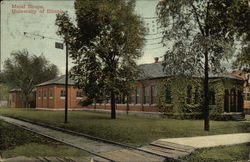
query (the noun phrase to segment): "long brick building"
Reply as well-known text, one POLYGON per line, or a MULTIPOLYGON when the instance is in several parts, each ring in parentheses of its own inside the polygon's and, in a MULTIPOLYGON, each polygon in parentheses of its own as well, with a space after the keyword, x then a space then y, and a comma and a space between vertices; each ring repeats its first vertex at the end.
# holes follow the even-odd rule
MULTIPOLYGON (((141 73, 135 83, 135 88, 129 97, 123 96, 122 94, 117 96, 116 100, 117 106, 117 110, 141 111, 150 112, 158 112, 163 110, 168 112, 173 110, 175 106, 173 101, 175 100, 171 93, 172 91, 158 86, 167 79, 173 77, 168 75, 163 70, 161 61, 150 64, 146 64, 140 65, 141 73), (159 91, 164 91, 164 101, 160 100, 159 91), (164 106, 159 105, 165 105, 167 109, 163 108, 164 106), (170 95, 166 93, 170 91, 170 95), (163 104, 159 103, 161 102, 166 102, 163 104)), ((211 75, 210 82, 211 80, 211 85, 215 84, 215 86, 220 85, 220 88, 210 93, 210 108, 219 113, 238 112, 243 112, 243 87, 245 80, 241 77, 230 74, 226 74, 218 76, 211 75)), ((65 75, 37 85, 36 90, 36 108, 57 109, 63 109, 65 102, 65 75)), ((69 78, 69 96, 68 107, 71 109, 76 109, 81 108, 86 109, 90 108, 99 109, 110 109, 110 100, 105 100, 101 103, 94 103, 88 106, 81 106, 80 102, 86 99, 82 91, 75 87, 74 81, 69 78)), ((186 91, 182 103, 186 106, 184 109, 192 107, 198 107, 202 93, 197 91, 197 86, 198 85, 190 85, 181 90, 186 91)), ((198 77, 198 81, 203 79, 198 77)), ((203 87, 200 84, 198 87, 203 87)), ((187 111, 193 111, 192 109, 187 111)))

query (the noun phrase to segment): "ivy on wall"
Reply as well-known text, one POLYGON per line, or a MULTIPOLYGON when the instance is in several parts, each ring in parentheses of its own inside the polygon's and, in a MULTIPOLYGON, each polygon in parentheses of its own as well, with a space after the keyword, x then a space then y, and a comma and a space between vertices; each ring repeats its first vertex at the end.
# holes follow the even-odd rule
MULTIPOLYGON (((174 116, 178 118, 184 118, 191 114, 196 114, 200 117, 202 116, 203 94, 203 80, 199 78, 177 77, 171 77, 165 79, 157 85, 159 99, 158 106, 160 107, 161 111, 168 115, 174 116), (169 98, 166 98, 166 93, 168 93, 171 92, 171 103, 168 102, 169 98)), ((230 89, 234 88, 238 90, 243 90, 243 83, 237 80, 222 78, 216 79, 210 79, 210 84, 209 91, 214 92, 215 104, 209 106, 210 112, 211 117, 215 117, 222 114, 224 111, 224 94, 226 89, 230 89)))

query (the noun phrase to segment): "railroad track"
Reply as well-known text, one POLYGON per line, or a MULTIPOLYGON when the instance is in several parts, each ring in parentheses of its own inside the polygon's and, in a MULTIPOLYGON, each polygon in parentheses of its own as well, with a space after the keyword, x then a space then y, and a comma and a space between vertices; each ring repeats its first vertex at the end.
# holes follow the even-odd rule
POLYGON ((53 126, 44 124, 45 123, 36 122, 25 119, 20 118, 7 115, 1 115, 0 120, 7 122, 21 128, 41 135, 54 140, 59 141, 63 143, 82 150, 86 151, 95 156, 93 161, 153 161, 170 161, 183 162, 183 160, 178 159, 173 156, 167 156, 156 151, 151 151, 150 149, 140 148, 120 143, 89 135, 53 126))

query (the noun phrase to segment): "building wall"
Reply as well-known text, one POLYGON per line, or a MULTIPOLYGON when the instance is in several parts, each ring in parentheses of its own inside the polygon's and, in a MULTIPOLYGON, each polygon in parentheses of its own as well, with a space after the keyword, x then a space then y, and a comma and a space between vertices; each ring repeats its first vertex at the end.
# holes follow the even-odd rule
MULTIPOLYGON (((152 88, 154 85, 156 92, 157 90, 157 84, 163 79, 156 79, 152 80, 148 80, 140 81, 136 81, 135 85, 134 90, 131 95, 131 103, 130 101, 127 108, 127 102, 125 98, 125 102, 121 103, 117 102, 116 105, 116 110, 122 110, 126 111, 128 108, 128 111, 136 111, 155 112, 159 112, 160 110, 158 106, 157 107, 158 102, 158 98, 156 97, 154 100, 156 102, 153 102, 153 98, 152 88), (144 103, 144 99, 145 89, 143 88, 147 88, 147 103, 144 103), (135 92, 139 89, 139 93, 135 92)), ((103 109, 110 110, 111 108, 109 100, 107 103, 95 103, 89 106, 87 106, 87 108, 98 109, 103 109)), ((154 93, 157 94, 157 92, 154 93)))
POLYGON ((244 89, 244 110, 245 114, 250 114, 250 86, 245 86, 244 89))
MULTIPOLYGON (((164 111, 167 109, 162 109, 158 106, 160 101, 159 92, 161 91, 165 92, 165 89, 159 88, 159 84, 161 84, 164 79, 156 79, 152 80, 136 81, 134 90, 135 89, 131 95, 129 103, 127 107, 127 104, 126 98, 121 101, 123 102, 116 102, 116 109, 119 110, 140 111, 151 112, 155 112, 164 111), (155 88, 154 93, 153 91, 153 87, 155 88)), ((56 109, 65 107, 65 98, 61 96, 61 90, 64 90, 64 85, 51 85, 47 86, 37 87, 37 93, 36 91, 37 101, 37 108, 52 108, 56 109), (53 97, 48 97, 50 89, 53 91, 53 97), (48 93, 44 97, 44 92, 48 93)), ((230 89, 234 88, 238 90, 242 89, 243 85, 239 81, 231 80, 223 81, 219 78, 215 85, 215 80, 212 81, 214 86, 216 87, 215 97, 215 101, 216 105, 212 105, 215 113, 219 114, 224 112, 224 95, 225 89, 230 89)), ((109 110, 111 109, 110 105, 110 101, 105 101, 102 103, 94 103, 91 105, 82 107, 79 103, 87 98, 77 98, 76 96, 78 89, 73 86, 69 86, 68 93, 69 96, 68 105, 69 108, 81 108, 104 109, 109 110)), ((185 104, 186 97, 181 97, 184 99, 183 103, 189 108, 196 106, 198 111, 199 104, 194 104, 194 95, 192 95, 192 103, 188 104, 185 104)), ((185 86, 181 89, 185 94, 187 90, 185 86)), ((174 105, 172 104, 168 104, 170 105, 169 109, 173 109, 174 105)), ((198 93, 202 96, 202 91, 198 93)), ((195 86, 191 89, 195 90, 195 86)), ((202 87, 202 85, 199 86, 202 87)))
POLYGON ((19 92, 13 92, 9 93, 9 102, 8 100, 9 107, 14 108, 21 108, 25 107, 22 99, 23 97, 21 93, 19 92))
MULTIPOLYGON (((156 86, 157 84, 160 80, 159 79, 157 80, 151 80, 141 81, 136 82, 135 87, 140 88, 140 93, 138 97, 134 94, 136 94, 136 89, 134 92, 131 97, 133 102, 132 101, 129 105, 129 111, 142 111, 153 112, 157 112, 160 110, 157 106, 158 101, 156 98, 154 104, 151 99, 152 95, 151 86, 156 86), (148 103, 145 104, 143 103, 144 99, 144 92, 143 88, 146 87, 149 89, 148 94, 148 103), (136 97, 140 99, 140 102, 136 103, 136 97)), ((39 108, 53 108, 51 109, 64 108, 65 106, 65 98, 61 96, 61 90, 64 90, 65 86, 63 85, 49 85, 45 86, 37 87, 36 94, 36 107, 39 108), (53 97, 48 97, 49 95, 49 91, 52 90, 53 92, 53 97), (46 93, 45 97, 44 93, 46 93)), ((86 97, 78 98, 76 96, 77 92, 79 89, 73 86, 69 86, 68 93, 68 107, 71 108, 84 108, 78 102, 82 101, 86 99, 86 97)), ((86 108, 101 109, 105 109, 109 110, 110 108, 110 104, 108 103, 97 103, 84 107, 86 108)), ((127 104, 125 103, 117 103, 117 110, 127 110, 127 104)))
MULTIPOLYGON (((36 102, 37 108, 55 108, 53 109, 60 108, 64 108, 65 106, 65 97, 62 97, 61 95, 61 91, 66 89, 64 85, 48 85, 46 86, 37 87, 36 94, 36 102)), ((77 95, 76 94, 79 89, 73 86, 69 86, 68 89, 68 107, 71 108, 79 108, 81 107, 78 103, 83 100, 84 100, 84 97, 79 98, 75 96, 77 95)))
POLYGON ((248 74, 244 72, 233 72, 232 74, 241 78, 244 80, 245 80, 244 85, 244 111, 246 114, 250 114, 250 90, 249 79, 246 75, 248 74))

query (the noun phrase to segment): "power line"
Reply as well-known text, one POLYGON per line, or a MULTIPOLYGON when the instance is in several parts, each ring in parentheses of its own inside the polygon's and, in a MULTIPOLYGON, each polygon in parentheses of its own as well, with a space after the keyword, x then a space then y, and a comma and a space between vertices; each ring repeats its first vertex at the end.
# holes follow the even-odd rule
POLYGON ((163 33, 154 33, 152 34, 144 34, 147 36, 158 35, 163 33))
POLYGON ((46 39, 44 38, 48 39, 60 41, 64 41, 64 40, 56 38, 45 36, 44 36, 37 34, 25 32, 24 33, 25 36, 28 35, 39 37, 43 39, 46 39))
POLYGON ((147 45, 157 45, 163 43, 161 42, 156 42, 158 43, 154 43, 146 44, 147 45))
POLYGON ((157 19, 159 17, 141 17, 144 19, 157 19))

